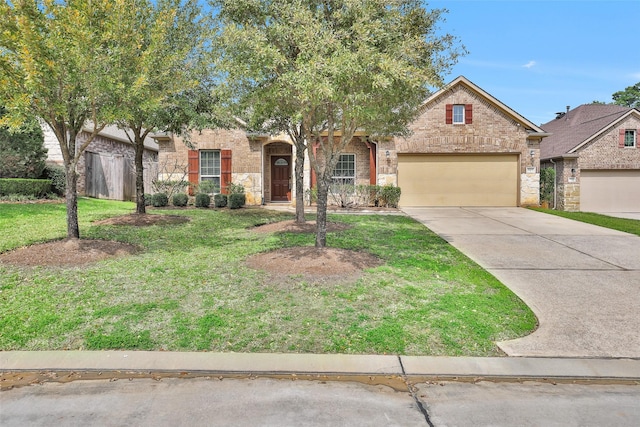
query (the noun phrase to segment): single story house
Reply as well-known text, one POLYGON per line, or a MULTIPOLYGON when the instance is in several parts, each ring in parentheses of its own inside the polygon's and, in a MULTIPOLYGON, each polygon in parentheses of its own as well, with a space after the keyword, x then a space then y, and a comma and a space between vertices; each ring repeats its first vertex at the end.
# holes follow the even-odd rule
MULTIPOLYGON (((92 197, 116 200, 135 200, 135 150, 124 130, 112 125, 104 128, 86 148, 77 166, 78 180, 78 194, 92 197)), ((158 145, 152 138, 147 137, 144 142, 143 162, 144 166, 145 192, 150 194, 154 192, 152 181, 158 177, 158 145)), ((42 124, 44 135, 44 145, 48 152, 47 163, 63 165, 63 158, 59 143, 52 129, 47 124, 42 124)), ((78 147, 90 136, 91 129, 84 129, 78 137, 78 147)))
MULTIPOLYGON (((539 204, 539 149, 541 140, 547 135, 543 130, 462 76, 425 100, 416 119, 410 126, 412 133, 409 137, 374 138, 363 132, 356 134, 341 156, 333 175, 338 183, 391 185, 401 186, 400 206, 515 206, 539 204)), ((169 180, 179 179, 187 169, 189 182, 196 184, 204 180, 211 180, 223 190, 228 181, 244 185, 248 204, 275 203, 291 203, 295 198, 292 172, 296 148, 285 135, 257 135, 238 130, 211 129, 192 133, 189 148, 181 138, 170 135, 155 136, 160 148, 158 163, 176 165, 175 170, 161 173, 160 179, 169 180)), ((314 178, 307 161, 305 165, 305 188, 314 187, 314 178)))
POLYGON ((552 135, 544 140, 541 146, 541 166, 555 168, 556 174, 555 205, 557 209, 571 211, 614 212, 640 212, 640 146, 638 138, 640 131, 640 111, 634 108, 605 104, 585 104, 571 110, 568 106, 566 112, 557 113, 557 117, 541 127, 552 135))

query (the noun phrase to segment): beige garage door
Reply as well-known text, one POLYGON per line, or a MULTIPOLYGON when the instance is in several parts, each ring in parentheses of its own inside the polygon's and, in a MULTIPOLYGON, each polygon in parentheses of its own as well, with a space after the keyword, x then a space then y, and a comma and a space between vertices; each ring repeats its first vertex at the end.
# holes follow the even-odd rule
POLYGON ((517 155, 404 155, 400 154, 398 158, 398 183, 402 192, 400 202, 400 206, 518 206, 518 183, 519 179, 517 155))
POLYGON ((582 170, 580 173, 580 210, 594 212, 640 212, 640 170, 582 170))

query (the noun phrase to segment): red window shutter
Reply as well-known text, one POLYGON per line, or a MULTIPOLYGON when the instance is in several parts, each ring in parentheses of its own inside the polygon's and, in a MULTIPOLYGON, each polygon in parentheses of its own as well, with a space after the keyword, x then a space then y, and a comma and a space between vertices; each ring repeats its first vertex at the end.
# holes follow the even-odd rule
POLYGON ((227 185, 232 182, 232 176, 231 172, 232 168, 232 150, 221 150, 221 193, 226 194, 228 193, 227 185))
POLYGON ((199 150, 188 150, 188 180, 191 185, 189 189, 190 195, 193 191, 193 186, 197 185, 199 181, 199 150))
POLYGON ((625 144, 625 129, 620 129, 619 132, 619 148, 624 148, 625 144))
POLYGON ((453 122, 453 104, 446 104, 446 124, 452 124, 453 122))
POLYGON ((472 124, 472 104, 465 104, 465 124, 472 124))

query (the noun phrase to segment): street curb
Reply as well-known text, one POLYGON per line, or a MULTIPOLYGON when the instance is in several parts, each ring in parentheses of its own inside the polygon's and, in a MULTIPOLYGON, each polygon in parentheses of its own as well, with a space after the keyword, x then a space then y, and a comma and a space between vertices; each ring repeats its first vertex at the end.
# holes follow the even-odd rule
POLYGON ((265 375, 298 374, 337 375, 390 375, 431 378, 456 378, 601 380, 640 382, 640 359, 546 358, 514 357, 443 357, 376 355, 286 354, 249 353, 169 352, 129 351, 0 351, 0 372, 25 371, 96 371, 195 372, 223 374, 246 374, 265 375))

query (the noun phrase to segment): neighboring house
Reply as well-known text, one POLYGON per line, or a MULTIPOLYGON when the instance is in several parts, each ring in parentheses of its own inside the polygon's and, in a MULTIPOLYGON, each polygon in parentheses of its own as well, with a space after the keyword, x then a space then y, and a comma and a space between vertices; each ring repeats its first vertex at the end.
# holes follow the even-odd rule
MULTIPOLYGON (((363 132, 356 134, 344 151, 334 172, 335 182, 350 184, 393 184, 402 188, 400 206, 508 206, 537 205, 539 201, 539 145, 547 133, 463 77, 459 77, 422 103, 420 114, 410 126, 413 135, 405 138, 396 137, 374 138, 363 132)), ((223 192, 228 181, 244 185, 248 204, 294 201, 293 168, 295 148, 287 136, 257 135, 238 130, 223 130, 217 129, 193 133, 190 138, 191 149, 179 138, 168 135, 155 136, 159 146, 160 179, 175 180, 187 175, 191 183, 210 180, 219 185, 223 192)), ((306 161, 305 166, 305 188, 314 187, 315 178, 306 161)))
MULTIPOLYGON (((135 169, 134 160, 135 150, 124 131, 115 126, 108 126, 100 132, 85 150, 77 166, 77 172, 79 176, 77 186, 78 194, 93 197, 116 200, 135 200, 135 169)), ((145 193, 153 193, 152 181, 157 177, 158 146, 152 138, 147 137, 144 143, 145 147, 143 157, 145 184, 145 193)), ((48 151, 47 163, 63 165, 63 158, 59 143, 52 129, 47 125, 43 123, 44 144, 48 151)), ((78 137, 78 147, 90 136, 90 130, 84 130, 78 137)))
POLYGON ((543 167, 553 167, 556 171, 556 189, 555 204, 557 209, 571 211, 620 212, 640 212, 640 147, 638 138, 640 133, 640 110, 615 105, 597 104, 583 105, 563 113, 557 113, 557 118, 541 126, 544 130, 553 134, 544 140, 541 147, 541 163, 543 167))

